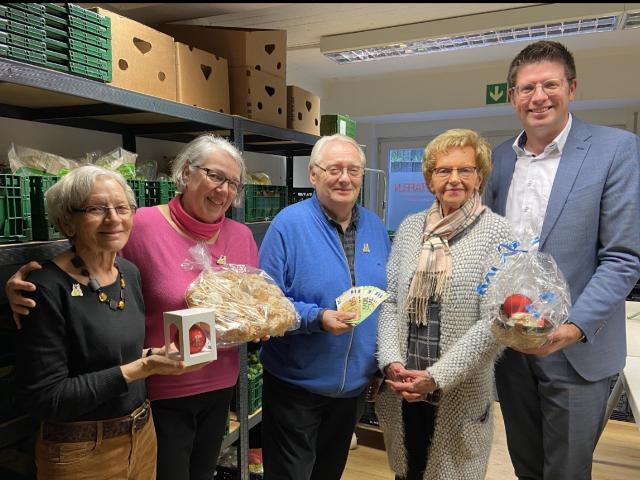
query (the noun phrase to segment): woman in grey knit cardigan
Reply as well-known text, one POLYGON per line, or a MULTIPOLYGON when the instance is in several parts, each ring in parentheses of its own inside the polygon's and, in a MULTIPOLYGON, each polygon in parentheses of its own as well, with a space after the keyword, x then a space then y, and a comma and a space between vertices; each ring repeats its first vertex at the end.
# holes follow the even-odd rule
POLYGON ((484 478, 492 439, 492 404, 493 364, 501 349, 484 320, 483 299, 475 292, 487 267, 498 262, 496 246, 513 238, 510 227, 505 219, 493 213, 482 204, 480 195, 490 175, 491 165, 491 148, 474 130, 452 129, 435 138, 425 149, 422 167, 426 183, 437 199, 428 210, 407 217, 397 230, 387 268, 389 297, 382 306, 378 329, 378 362, 387 379, 376 401, 376 411, 383 431, 390 465, 399 480, 471 480, 484 478))

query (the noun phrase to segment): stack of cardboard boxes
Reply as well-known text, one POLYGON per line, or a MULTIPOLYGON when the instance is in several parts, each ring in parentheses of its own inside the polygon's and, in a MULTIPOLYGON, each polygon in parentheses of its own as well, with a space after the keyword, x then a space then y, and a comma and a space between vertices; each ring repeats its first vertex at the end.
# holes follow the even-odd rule
POLYGON ((261 30, 185 25, 165 25, 160 28, 177 40, 216 54, 227 59, 229 67, 229 86, 231 113, 243 116, 250 119, 276 126, 286 128, 287 123, 286 110, 286 31, 278 30, 261 30))
POLYGON ((286 85, 286 31, 167 24, 159 27, 161 32, 101 8, 94 8, 97 12, 111 19, 112 31, 113 85, 119 87, 223 113, 231 113, 274 126, 293 129, 316 135, 320 135, 320 97, 298 87, 286 85))

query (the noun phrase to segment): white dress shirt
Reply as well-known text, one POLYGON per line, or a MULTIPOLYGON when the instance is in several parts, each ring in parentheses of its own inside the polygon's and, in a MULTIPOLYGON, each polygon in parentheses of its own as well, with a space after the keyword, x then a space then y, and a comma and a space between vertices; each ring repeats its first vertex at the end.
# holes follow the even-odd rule
POLYGON ((516 236, 524 246, 529 244, 534 237, 540 234, 549 198, 560 160, 572 123, 572 117, 569 113, 569 118, 565 127, 555 139, 547 145, 541 154, 535 155, 524 148, 526 141, 526 132, 522 132, 516 139, 513 145, 517 158, 506 204, 506 218, 511 222, 516 236))

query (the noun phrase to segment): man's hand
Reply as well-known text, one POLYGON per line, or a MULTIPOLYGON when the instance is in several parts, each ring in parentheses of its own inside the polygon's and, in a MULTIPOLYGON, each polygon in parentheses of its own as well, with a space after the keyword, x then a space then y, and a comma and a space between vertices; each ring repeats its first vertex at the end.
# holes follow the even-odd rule
POLYGON ((23 291, 33 292, 37 289, 34 284, 25 280, 28 274, 32 271, 43 268, 38 262, 32 261, 27 264, 22 266, 7 282, 5 286, 5 290, 8 301, 13 314, 14 321, 18 329, 22 328, 19 318, 20 315, 28 315, 30 310, 35 307, 35 301, 23 296, 23 291))
POLYGON ((565 323, 547 336, 547 340, 544 345, 536 349, 514 349, 525 354, 543 356, 547 356, 566 347, 578 342, 582 335, 581 331, 574 323, 565 323))
POLYGON ((427 394, 437 390, 437 385, 435 381, 428 371, 424 370, 405 370, 397 374, 401 381, 386 380, 386 383, 393 389, 396 394, 409 402, 415 402, 424 400, 427 394))
POLYGON ((334 310, 325 310, 322 316, 322 328, 326 331, 337 336, 352 331, 354 326, 343 322, 347 321, 355 319, 355 313, 349 312, 342 312, 334 310))

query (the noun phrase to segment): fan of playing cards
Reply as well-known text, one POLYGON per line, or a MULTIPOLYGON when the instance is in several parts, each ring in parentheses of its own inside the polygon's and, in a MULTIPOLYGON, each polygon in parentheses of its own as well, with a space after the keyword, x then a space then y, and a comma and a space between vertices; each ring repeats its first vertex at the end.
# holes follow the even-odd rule
POLYGON ((363 321, 374 312, 377 307, 389 296, 386 292, 374 286, 357 286, 349 289, 336 298, 337 310, 343 312, 352 312, 356 314, 356 318, 344 322, 355 326, 363 321))

